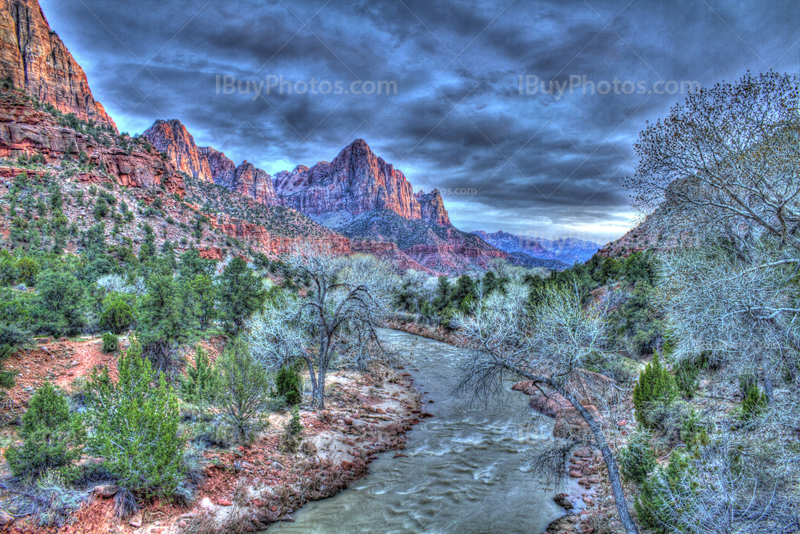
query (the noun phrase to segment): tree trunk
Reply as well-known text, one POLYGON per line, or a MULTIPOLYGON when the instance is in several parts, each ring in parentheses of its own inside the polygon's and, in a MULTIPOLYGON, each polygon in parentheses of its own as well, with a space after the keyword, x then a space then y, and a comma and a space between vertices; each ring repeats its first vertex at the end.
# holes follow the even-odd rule
POLYGON ((592 432, 595 439, 597 448, 601 451, 608 470, 608 474, 620 519, 627 534, 638 534, 638 528, 630 515, 624 493, 618 466, 600 425, 579 401, 576 397, 570 394, 551 380, 541 377, 528 376, 531 380, 545 384, 563 396, 579 413, 586 422, 592 432))

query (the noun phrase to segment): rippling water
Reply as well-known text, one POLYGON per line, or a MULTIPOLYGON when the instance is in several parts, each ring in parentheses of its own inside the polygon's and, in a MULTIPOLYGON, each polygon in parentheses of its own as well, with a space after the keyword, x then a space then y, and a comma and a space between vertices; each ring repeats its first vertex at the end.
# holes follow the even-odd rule
POLYGON ((552 432, 550 427, 533 418, 524 395, 516 394, 492 403, 471 405, 469 400, 452 396, 462 351, 446 344, 400 332, 386 330, 381 333, 382 339, 408 356, 416 387, 424 394, 424 410, 436 415, 415 426, 407 436, 406 458, 393 458, 395 452, 387 452, 371 463, 369 475, 335 497, 306 505, 294 515, 295 523, 275 524, 268 529, 268 533, 343 534, 366 533, 512 533, 539 534, 564 511, 551 501, 556 490, 537 481, 530 469, 530 453, 536 445, 536 439, 552 432))

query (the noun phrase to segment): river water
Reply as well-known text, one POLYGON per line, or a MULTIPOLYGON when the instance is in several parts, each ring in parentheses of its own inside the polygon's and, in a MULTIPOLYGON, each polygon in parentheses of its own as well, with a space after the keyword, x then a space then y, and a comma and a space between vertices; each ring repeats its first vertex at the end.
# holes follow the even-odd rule
POLYGON ((381 331, 382 340, 409 358, 407 369, 414 377, 415 385, 423 395, 424 409, 436 417, 425 419, 407 434, 406 458, 393 458, 395 451, 384 453, 370 465, 369 474, 335 497, 305 505, 294 516, 296 522, 275 524, 266 532, 315 534, 398 533, 503 533, 539 534, 564 511, 552 501, 556 489, 538 481, 531 471, 531 453, 537 445, 537 440, 550 434, 552 428, 532 414, 525 395, 516 393, 489 403, 476 404, 452 394, 463 351, 447 344, 397 331, 381 331))

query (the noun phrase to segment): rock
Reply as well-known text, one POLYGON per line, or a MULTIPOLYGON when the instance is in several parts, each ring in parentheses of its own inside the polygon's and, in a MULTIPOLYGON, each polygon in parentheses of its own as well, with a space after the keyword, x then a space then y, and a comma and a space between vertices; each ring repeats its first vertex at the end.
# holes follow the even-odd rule
POLYGON ((200 507, 206 510, 214 510, 215 507, 210 498, 206 497, 201 500, 200 507))
POLYGON ((388 435, 392 436, 402 434, 404 430, 403 426, 396 422, 393 422, 383 427, 383 431, 387 433, 388 435))
POLYGON ((111 484, 103 484, 105 485, 100 485, 93 488, 92 493, 98 497, 103 498, 109 498, 115 496, 119 490, 118 486, 111 484))
POLYGON ((594 503, 592 498, 588 496, 585 496, 581 498, 585 504, 589 506, 593 505, 594 503))
POLYGON ((568 473, 570 477, 575 478, 579 478, 583 477, 583 475, 580 471, 572 470, 568 473))
POLYGON ((294 518, 290 515, 286 515, 280 518, 281 523, 282 522, 294 522, 294 518))
POLYGON ((229 500, 224 498, 220 498, 219 500, 218 498, 218 505, 220 506, 229 507, 227 506, 231 506, 234 504, 229 500))
POLYGON ((559 493, 553 499, 555 503, 563 508, 568 511, 573 509, 573 504, 569 501, 567 493, 559 493))
POLYGON ((173 119, 168 121, 158 120, 148 129, 143 134, 153 145, 156 149, 167 154, 175 166, 176 170, 190 174, 196 179, 208 182, 213 182, 212 173, 207 158, 199 152, 193 138, 181 122, 173 119))
POLYGON ((143 519, 142 514, 141 512, 138 512, 130 518, 128 522, 129 525, 135 528, 137 528, 141 527, 143 523, 143 519))
POLYGON ((404 454, 400 453, 396 453, 394 456, 394 458, 407 458, 408 456, 404 454))

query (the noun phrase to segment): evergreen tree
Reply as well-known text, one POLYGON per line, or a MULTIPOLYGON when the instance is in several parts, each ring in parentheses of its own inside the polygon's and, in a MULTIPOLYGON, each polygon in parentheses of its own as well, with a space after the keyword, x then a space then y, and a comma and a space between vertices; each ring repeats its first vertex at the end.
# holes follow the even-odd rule
POLYGON ((179 273, 181 278, 189 280, 194 279, 196 276, 203 275, 211 278, 214 270, 214 262, 211 260, 207 260, 201 257, 198 250, 192 247, 180 256, 179 273))
POLYGON ((44 271, 37 276, 38 301, 35 313, 42 331, 57 336, 70 336, 79 333, 86 324, 86 313, 85 292, 83 284, 72 274, 68 272, 44 271))
POLYGON ((50 382, 38 389, 31 399, 28 408, 23 416, 19 437, 23 439, 23 446, 12 446, 6 451, 5 456, 11 470, 17 477, 37 477, 50 469, 69 465, 80 457, 84 434, 79 418, 70 413, 67 401, 50 382))
POLYGON ((216 318, 218 314, 216 308, 216 290, 211 279, 206 274, 198 274, 188 282, 186 289, 186 297, 187 301, 186 308, 190 309, 194 312, 199 328, 204 331, 208 329, 216 318))
MULTIPOLYGON (((644 480, 641 488, 641 492, 634 505, 639 520, 643 526, 655 532, 666 534, 672 534, 678 532, 688 532, 688 525, 682 524, 676 524, 672 511, 676 505, 673 495, 684 495, 684 502, 692 501, 684 492, 697 490, 694 484, 687 482, 689 471, 689 465, 681 451, 677 450, 671 455, 668 467, 656 469, 656 473, 644 480)), ((681 516, 687 517, 692 514, 684 509, 681 516)))
POLYGON ((277 374, 275 380, 276 391, 277 395, 283 397, 289 405, 296 405, 300 403, 302 399, 302 379, 300 374, 296 367, 284 365, 280 369, 277 374))
POLYGON ((648 428, 654 428, 658 423, 658 418, 665 408, 669 406, 678 396, 678 391, 674 377, 667 368, 662 365, 657 354, 655 354, 651 363, 649 363, 641 374, 633 391, 633 400, 637 421, 648 428))
POLYGON ((103 310, 100 316, 99 324, 100 328, 110 331, 118 335, 122 334, 130 328, 134 320, 134 312, 131 303, 134 301, 130 295, 124 295, 120 293, 112 293, 103 298, 103 310))
POLYGON ((269 393, 269 380, 267 372, 253 357, 246 343, 241 338, 233 338, 226 347, 223 353, 217 361, 216 369, 219 374, 220 390, 217 401, 222 417, 232 428, 237 439, 241 442, 249 441, 255 431, 265 423, 261 413, 265 408, 269 393))
POLYGON ((173 363, 172 359, 174 350, 179 341, 184 340, 191 335, 190 325, 186 323, 188 317, 183 307, 179 287, 170 275, 154 274, 147 281, 147 294, 142 297, 138 306, 137 322, 139 326, 138 333, 145 355, 153 361, 159 370, 167 370, 171 368, 173 363))
POLYGON ((265 301, 267 294, 263 287, 262 281, 247 265, 245 261, 237 256, 227 265, 222 274, 220 292, 220 303, 225 323, 226 330, 232 335, 236 335, 249 317, 261 307, 265 301))
POLYGON ((149 360, 143 358, 140 345, 134 340, 129 349, 121 354, 118 361, 119 380, 115 383, 111 380, 107 368, 91 377, 88 388, 91 392, 89 417, 94 431, 89 444, 92 454, 104 459, 104 465, 118 480, 121 486, 131 491, 141 493, 147 496, 172 494, 183 478, 183 441, 179 434, 179 412, 177 399, 171 387, 167 386, 164 375, 154 371, 149 360))

